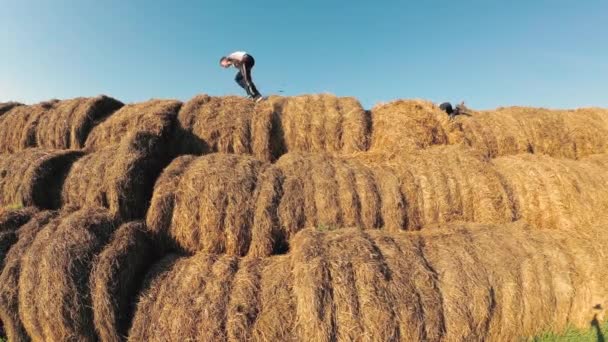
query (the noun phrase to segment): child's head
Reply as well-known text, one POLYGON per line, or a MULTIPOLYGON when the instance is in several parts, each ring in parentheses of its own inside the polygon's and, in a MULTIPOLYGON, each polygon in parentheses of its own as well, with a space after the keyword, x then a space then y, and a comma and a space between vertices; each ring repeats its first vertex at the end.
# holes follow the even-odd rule
POLYGON ((231 64, 227 57, 223 56, 222 58, 221 56, 220 62, 220 66, 224 67, 225 68, 229 67, 231 64))

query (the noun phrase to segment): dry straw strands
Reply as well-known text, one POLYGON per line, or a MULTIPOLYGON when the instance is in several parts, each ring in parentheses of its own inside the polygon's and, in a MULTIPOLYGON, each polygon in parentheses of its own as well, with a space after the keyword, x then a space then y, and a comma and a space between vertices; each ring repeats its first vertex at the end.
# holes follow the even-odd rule
POLYGON ((19 316, 18 298, 19 290, 18 282, 21 271, 21 261, 23 256, 34 240, 38 232, 51 220, 57 216, 57 212, 45 211, 35 215, 26 223, 19 228, 16 232, 17 241, 10 249, 7 254, 2 272, 0 274, 0 320, 3 322, 6 333, 10 341, 29 341, 29 336, 25 330, 19 316))
POLYGON ((271 97, 259 105, 240 97, 212 97, 205 95, 197 96, 185 104, 179 115, 182 131, 178 139, 178 149, 180 153, 202 154, 214 152, 250 154, 263 161, 274 161, 286 152, 339 152, 348 153, 366 150, 369 126, 367 114, 355 98, 342 98, 325 94, 323 95, 305 95, 293 97, 271 97))
POLYGON ((414 341, 419 340, 440 341, 504 341, 537 334, 549 328, 559 332, 569 325, 584 326, 592 317, 593 306, 605 306, 608 300, 608 286, 600 281, 608 275, 606 258, 601 258, 603 248, 608 241, 602 227, 587 227, 584 231, 549 231, 532 229, 522 224, 497 225, 451 224, 439 231, 431 229, 427 232, 413 233, 350 229, 325 232, 309 229, 302 231, 293 239, 292 250, 286 255, 257 259, 199 253, 171 264, 150 282, 149 288, 140 298, 129 338, 134 341, 187 340, 305 340, 324 341, 357 339, 414 341))
POLYGON ((105 96, 100 96, 92 98, 78 98, 61 101, 55 100, 28 106, 18 106, 1 116, 0 125, 0 152, 13 152, 32 147, 63 149, 78 149, 83 147, 89 133, 96 123, 109 115, 122 106, 119 101, 105 96))
POLYGON ((136 133, 152 135, 163 141, 165 145, 174 133, 177 114, 181 106, 181 102, 173 100, 151 100, 146 102, 126 105, 95 128, 91 133, 86 142, 86 148, 90 151, 95 151, 100 150, 109 146, 120 144, 125 138, 131 137, 136 133))
POLYGON ((115 233, 111 241, 103 250, 95 260, 93 269, 91 272, 90 285, 93 309, 95 328, 101 340, 109 342, 114 341, 118 342, 125 340, 131 321, 137 295, 149 266, 159 257, 153 241, 146 231, 144 224, 140 222, 131 222, 120 227, 115 233))
POLYGON ((19 279, 18 307, 21 320, 27 332, 34 341, 93 341, 97 340, 93 323, 93 313, 91 307, 91 296, 89 288, 89 277, 94 257, 101 252, 116 227, 116 223, 110 214, 104 210, 90 208, 71 213, 64 213, 63 217, 53 220, 40 231, 22 258, 19 279))
POLYGON ((82 153, 78 151, 62 150, 29 149, 13 154, 0 154, 0 206, 18 205, 23 206, 34 206, 47 209, 55 209, 61 207, 61 190, 66 174, 74 161, 81 157, 82 153))

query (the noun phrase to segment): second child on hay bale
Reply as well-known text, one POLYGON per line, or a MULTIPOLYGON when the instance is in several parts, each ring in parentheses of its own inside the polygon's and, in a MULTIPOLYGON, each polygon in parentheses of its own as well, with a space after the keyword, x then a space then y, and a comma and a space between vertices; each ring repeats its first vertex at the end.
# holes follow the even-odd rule
POLYGON ((239 70, 234 80, 244 89, 245 89, 249 97, 257 102, 262 101, 262 95, 260 94, 255 86, 251 77, 251 71, 255 64, 254 57, 243 51, 236 51, 227 56, 223 56, 220 60, 220 65, 225 68, 232 66, 239 70))
POLYGON ((471 115, 468 111, 468 109, 462 101, 458 106, 457 104, 455 110, 452 106, 450 102, 445 102, 438 105, 441 110, 446 112, 450 118, 451 119, 458 115, 462 115, 471 116, 471 115))

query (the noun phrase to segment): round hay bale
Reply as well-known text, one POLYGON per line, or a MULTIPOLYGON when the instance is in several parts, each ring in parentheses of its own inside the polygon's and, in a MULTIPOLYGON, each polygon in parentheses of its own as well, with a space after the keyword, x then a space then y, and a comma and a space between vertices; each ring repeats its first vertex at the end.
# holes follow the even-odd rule
POLYGON ((446 132, 448 123, 448 116, 431 102, 419 100, 400 100, 376 106, 371 110, 372 126, 370 151, 388 153, 403 153, 425 148, 435 145, 448 143, 448 137, 446 132))
POLYGON ((152 341, 161 339, 202 341, 211 340, 217 341, 234 340, 289 340, 291 324, 294 320, 292 295, 290 289, 290 266, 288 258, 281 256, 265 260, 256 259, 240 260, 233 256, 220 256, 201 253, 188 258, 182 258, 169 265, 158 275, 151 280, 148 290, 140 296, 132 327, 129 334, 129 341, 152 341))
POLYGON ((62 194, 63 203, 68 206, 79 208, 87 206, 101 206, 109 209, 115 215, 125 221, 143 218, 149 205, 155 180, 161 172, 163 167, 169 163, 168 154, 162 140, 157 136, 146 133, 134 132, 124 138, 123 142, 117 145, 113 145, 87 155, 74 164, 67 176, 62 194))
POLYGON ((6 254, 17 239, 17 230, 23 225, 28 222, 37 211, 37 209, 33 207, 25 207, 27 208, 7 210, 0 209, 0 274, 4 266, 4 261, 6 254))
POLYGON ((267 161, 270 157, 267 144, 255 144, 253 140, 258 139, 268 142, 270 124, 268 120, 270 117, 269 106, 257 103, 240 96, 225 96, 219 97, 204 95, 199 95, 184 104, 179 113, 178 118, 181 129, 178 139, 179 154, 194 154, 199 155, 217 152, 243 154, 254 154, 267 161), (266 125, 261 125, 261 117, 266 118, 266 125), (262 148, 254 151, 254 147, 262 148), (253 122, 258 122, 257 127, 253 122), (256 128, 261 128, 257 132, 256 128))
POLYGON ((604 276, 607 263, 606 258, 587 259, 608 242, 603 226, 590 227, 585 232, 565 230, 555 231, 538 230, 521 223, 502 225, 460 224, 433 227, 421 232, 392 232, 377 230, 344 229, 325 232, 306 228, 293 238, 292 249, 288 254, 261 259, 232 257, 201 253, 179 260, 150 282, 150 286, 140 297, 129 339, 133 341, 147 340, 310 340, 321 341, 366 338, 382 340, 441 340, 494 341, 517 340, 551 329, 561 330, 585 316, 589 322, 591 308, 608 300, 606 285, 588 285, 594 269, 601 269, 604 276), (594 292, 596 301, 591 301, 586 291, 594 292))
POLYGON ((95 328, 102 341, 125 341, 130 326, 138 292, 142 285, 144 277, 149 267, 158 257, 158 251, 154 242, 147 232, 143 222, 131 222, 120 227, 114 234, 112 240, 95 259, 91 274, 90 285, 93 309, 95 328))
POLYGON ((268 100, 277 116, 274 125, 280 125, 271 129, 277 132, 272 135, 277 137, 282 144, 284 152, 313 152, 352 153, 366 150, 369 144, 368 138, 370 125, 368 115, 357 99, 350 97, 339 97, 329 94, 320 94, 316 95, 305 95, 290 97, 272 97, 268 100))
POLYGON ((517 217, 525 220, 537 228, 556 228, 581 227, 591 224, 607 214, 608 206, 608 176, 605 168, 593 163, 580 162, 540 155, 527 155, 522 155, 502 157, 494 159, 492 163, 497 171, 502 176, 513 201, 517 217))
POLYGON ((13 152, 32 147, 63 149, 78 149, 82 148, 92 127, 100 120, 106 117, 122 106, 120 102, 104 95, 92 98, 78 98, 62 101, 54 100, 30 106, 19 106, 4 115, 0 127, 0 152, 13 152))
POLYGON ((167 145, 175 130, 177 114, 182 104, 178 101, 172 100, 151 100, 146 102, 126 105, 93 129, 90 134, 86 142, 86 149, 90 151, 98 151, 110 146, 120 144, 125 138, 134 136, 135 133, 142 134, 146 134, 157 137, 164 142, 162 143, 167 145))
POLYGON ((27 149, 13 154, 0 154, 0 206, 34 206, 44 209, 58 209, 61 205, 61 189, 67 173, 74 162, 84 154, 78 151, 62 150, 27 149))
POLYGON ((0 276, 0 319, 3 323, 7 336, 10 341, 29 341, 30 339, 19 317, 18 297, 19 291, 18 281, 22 266, 21 261, 23 256, 34 240, 38 232, 54 218, 59 214, 53 211, 45 211, 33 215, 29 221, 19 228, 16 232, 17 241, 10 249, 6 255, 5 265, 0 276))
POLYGON ((227 253, 235 255, 244 255, 248 251, 251 232, 257 176, 266 165, 251 157, 226 154, 212 154, 195 160, 179 159, 173 163, 157 182, 158 189, 153 202, 154 206, 149 210, 148 219, 149 228, 154 232, 167 234, 176 241, 180 247, 189 252, 203 250, 215 253, 227 253), (168 186, 174 187, 169 192, 168 186))
POLYGON ((60 341, 70 340, 87 341, 96 341, 97 337, 93 322, 92 302, 89 286, 90 273, 94 257, 101 252, 115 229, 116 223, 111 215, 105 209, 89 208, 68 214, 46 226, 36 237, 34 241, 23 257, 21 271, 19 277, 19 314, 26 330, 33 340, 60 341))

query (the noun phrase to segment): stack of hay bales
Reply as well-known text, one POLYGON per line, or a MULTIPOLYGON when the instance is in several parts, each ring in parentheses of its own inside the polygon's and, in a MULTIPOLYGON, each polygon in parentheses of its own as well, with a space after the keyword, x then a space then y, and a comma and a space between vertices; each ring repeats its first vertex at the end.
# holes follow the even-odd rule
POLYGON ((0 154, 0 206, 34 206, 45 209, 58 209, 61 205, 61 190, 67 173, 74 162, 84 154, 80 151, 66 150, 51 150, 34 148, 17 152, 13 154, 0 154))
POLYGON ((369 119, 358 101, 353 98, 342 98, 331 95, 306 95, 286 98, 272 97, 258 105, 241 97, 214 97, 202 95, 194 98, 185 104, 179 115, 179 121, 182 129, 177 142, 178 153, 203 154, 215 152, 245 154, 250 154, 263 161, 274 161, 286 152, 334 152, 348 153, 366 150, 368 142, 369 119))
POLYGON ((458 221, 475 221, 485 223, 511 223, 515 215, 509 195, 498 173, 493 170, 490 164, 467 154, 462 148, 448 147, 434 150, 432 154, 420 154, 401 163, 373 162, 360 156, 346 158, 316 153, 288 153, 272 165, 261 162, 251 157, 223 154, 216 154, 200 157, 186 156, 176 159, 158 179, 147 219, 147 226, 155 233, 168 236, 182 249, 190 253, 201 251, 239 255, 251 254, 261 256, 286 251, 290 237, 303 228, 312 226, 327 229, 347 226, 391 230, 419 229, 428 224, 458 221))
POLYGON ((129 337, 131 341, 182 340, 303 340, 320 341, 366 339, 385 341, 398 340, 505 341, 533 335, 551 329, 558 332, 573 324, 584 327, 592 317, 593 306, 608 304, 608 285, 601 281, 608 275, 606 258, 597 258, 608 241, 604 226, 587 228, 584 232, 565 230, 550 232, 515 224, 505 226, 465 224, 452 224, 446 229, 416 233, 347 229, 329 232, 307 229, 297 234, 289 254, 260 259, 201 253, 170 262, 149 281, 148 289, 140 298, 129 337))
POLYGON ((62 101, 55 100, 29 106, 15 106, 3 115, 0 124, 0 152, 14 152, 28 148, 34 147, 54 149, 79 149, 83 147, 89 133, 95 124, 108 116, 121 107, 122 103, 114 99, 104 96, 100 96, 92 98, 79 98, 62 101))
POLYGON ((74 164, 67 177, 63 190, 62 199, 66 206, 81 208, 87 206, 102 206, 110 209, 113 214, 125 220, 143 218, 149 203, 154 182, 163 167, 167 165, 171 159, 169 142, 174 132, 177 114, 181 105, 179 101, 161 100, 154 100, 144 103, 125 106, 92 131, 86 144, 86 149, 90 153, 74 164))

